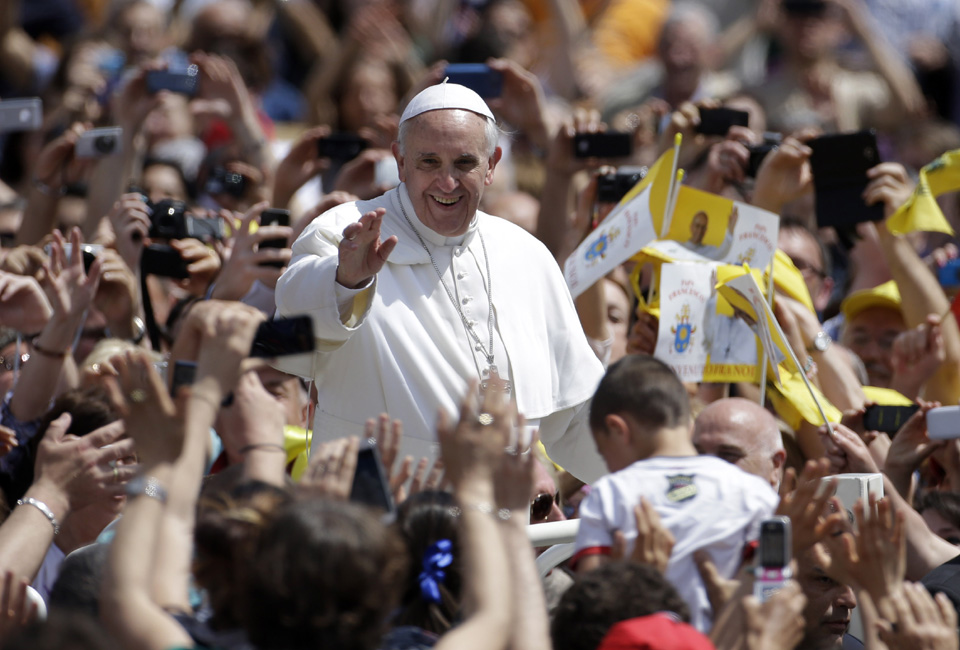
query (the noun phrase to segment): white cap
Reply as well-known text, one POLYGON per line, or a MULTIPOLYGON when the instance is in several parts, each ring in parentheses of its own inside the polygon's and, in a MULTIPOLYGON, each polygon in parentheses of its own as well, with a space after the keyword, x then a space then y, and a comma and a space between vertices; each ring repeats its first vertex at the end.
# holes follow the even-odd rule
POLYGON ((474 91, 462 85, 449 83, 445 80, 441 83, 427 88, 419 93, 412 99, 403 112, 400 119, 400 124, 427 111, 447 109, 459 109, 471 111, 495 121, 495 119, 490 109, 481 97, 474 91))

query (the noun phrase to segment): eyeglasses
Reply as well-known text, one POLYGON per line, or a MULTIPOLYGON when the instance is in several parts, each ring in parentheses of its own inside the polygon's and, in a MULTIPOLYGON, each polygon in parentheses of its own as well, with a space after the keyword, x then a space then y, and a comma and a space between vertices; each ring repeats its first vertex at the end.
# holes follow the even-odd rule
POLYGON ((798 258, 791 258, 795 266, 801 273, 804 278, 807 279, 815 278, 824 279, 826 275, 823 270, 818 268, 814 265, 798 258))
POLYGON ((530 510, 530 518, 531 522, 536 522, 545 521, 549 516, 555 502, 559 505, 560 495, 558 490, 555 495, 547 493, 538 494, 531 503, 530 510))
MULTIPOLYGON (((17 359, 15 355, 7 357, 0 356, 0 368, 8 372, 12 371, 16 368, 17 359)), ((30 358, 30 353, 22 353, 19 360, 21 370, 30 358)))

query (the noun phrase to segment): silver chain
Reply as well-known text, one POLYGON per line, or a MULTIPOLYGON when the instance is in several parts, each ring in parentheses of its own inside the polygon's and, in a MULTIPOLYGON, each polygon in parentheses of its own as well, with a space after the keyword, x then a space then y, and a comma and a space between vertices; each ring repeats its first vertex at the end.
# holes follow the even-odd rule
POLYGON ((402 196, 398 196, 402 214, 423 248, 428 255, 439 280, 449 299, 455 308, 465 328, 474 339, 486 358, 488 366, 494 367, 493 342, 494 344, 493 322, 492 277, 490 271, 489 260, 482 233, 478 227, 477 231, 482 247, 487 275, 488 317, 489 351, 485 347, 470 322, 465 316, 459 303, 455 298, 445 282, 443 276, 435 259, 426 243, 409 218, 404 208, 402 196))

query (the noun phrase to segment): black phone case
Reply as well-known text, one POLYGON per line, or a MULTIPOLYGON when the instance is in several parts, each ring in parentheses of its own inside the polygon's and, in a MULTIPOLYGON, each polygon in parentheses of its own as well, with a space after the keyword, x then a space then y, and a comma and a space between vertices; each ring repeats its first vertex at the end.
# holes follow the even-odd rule
POLYGON ((883 204, 865 205, 862 195, 869 182, 866 172, 880 162, 875 133, 871 130, 854 133, 822 136, 809 142, 812 152, 810 163, 814 178, 816 214, 818 227, 832 227, 847 232, 851 232, 858 223, 883 220, 884 214, 883 204))

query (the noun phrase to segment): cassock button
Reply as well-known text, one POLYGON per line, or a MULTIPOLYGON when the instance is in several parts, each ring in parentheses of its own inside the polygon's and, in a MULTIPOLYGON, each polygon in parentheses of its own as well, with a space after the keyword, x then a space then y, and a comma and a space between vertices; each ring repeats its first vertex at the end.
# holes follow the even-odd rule
POLYGON ((462 272, 461 272, 457 274, 457 279, 461 280, 464 279, 466 274, 462 272))
POLYGON ((460 248, 456 248, 454 252, 456 256, 460 256, 462 251, 462 249, 460 248))
POLYGON ((464 297, 462 300, 462 304, 466 305, 467 304, 470 302, 470 298, 468 297, 464 297))

